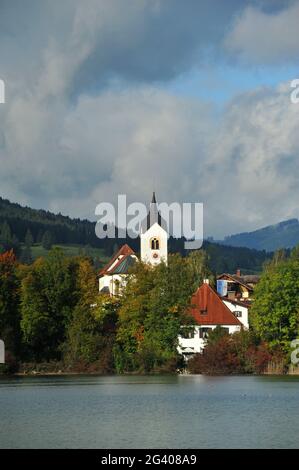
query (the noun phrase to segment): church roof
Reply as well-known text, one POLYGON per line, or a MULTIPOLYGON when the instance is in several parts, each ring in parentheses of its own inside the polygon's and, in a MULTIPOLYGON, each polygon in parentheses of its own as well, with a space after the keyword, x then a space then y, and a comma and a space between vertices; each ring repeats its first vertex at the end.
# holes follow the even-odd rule
POLYGON ((135 259, 135 252, 131 249, 129 245, 125 244, 114 254, 114 255, 108 263, 103 267, 99 273, 100 276, 107 274, 113 274, 115 273, 115 269, 117 269, 122 261, 129 257, 135 259))
POLYGON ((111 274, 126 274, 128 273, 130 268, 135 264, 136 260, 137 259, 130 255, 126 255, 128 256, 124 256, 120 261, 114 268, 113 266, 112 272, 110 271, 111 274))
POLYGON ((216 292, 208 283, 203 283, 193 295, 191 301, 191 305, 187 313, 191 314, 199 325, 241 325, 241 323, 224 303, 216 292))
POLYGON ((166 224, 160 213, 158 209, 158 204, 157 204, 155 192, 153 192, 152 198, 147 216, 146 217, 142 222, 141 225, 142 231, 143 233, 147 231, 150 227, 156 223, 166 230, 166 224))

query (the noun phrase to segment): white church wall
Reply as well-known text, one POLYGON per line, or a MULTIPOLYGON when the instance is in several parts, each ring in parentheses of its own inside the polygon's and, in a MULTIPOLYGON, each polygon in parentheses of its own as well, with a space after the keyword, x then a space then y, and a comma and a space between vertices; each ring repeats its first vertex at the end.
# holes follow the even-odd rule
POLYGON ((109 291, 111 295, 118 295, 120 292, 125 286, 127 282, 127 275, 121 274, 115 274, 113 275, 105 275, 99 278, 99 289, 100 293, 103 288, 109 288, 109 291))
POLYGON ((156 265, 163 261, 167 264, 168 246, 168 238, 167 233, 158 223, 154 223, 145 233, 141 233, 140 240, 141 245, 140 246, 141 260, 146 263, 156 265), (156 237, 159 241, 159 249, 153 250, 151 246, 151 240, 156 237))

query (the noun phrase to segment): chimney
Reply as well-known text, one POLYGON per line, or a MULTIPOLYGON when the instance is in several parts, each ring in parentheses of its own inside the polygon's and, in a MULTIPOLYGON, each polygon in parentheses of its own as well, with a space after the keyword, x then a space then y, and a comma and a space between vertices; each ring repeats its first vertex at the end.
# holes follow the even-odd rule
POLYGON ((236 276, 241 277, 241 271, 242 270, 238 269, 236 271, 236 276))
POLYGON ((205 284, 209 284, 209 279, 204 279, 203 282, 205 284))

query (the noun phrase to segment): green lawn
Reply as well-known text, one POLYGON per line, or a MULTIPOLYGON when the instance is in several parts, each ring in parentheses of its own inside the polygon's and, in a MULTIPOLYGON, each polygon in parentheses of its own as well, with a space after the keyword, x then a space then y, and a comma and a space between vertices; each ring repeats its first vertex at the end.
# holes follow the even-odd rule
MULTIPOLYGON (((109 259, 102 249, 91 247, 85 247, 81 245, 64 245, 56 244, 52 247, 57 247, 62 249, 66 256, 70 256, 87 255, 93 258, 97 263, 95 264, 101 265, 105 264, 109 259)), ((31 248, 32 256, 34 260, 39 257, 43 257, 47 256, 48 250, 44 249, 41 244, 34 244, 31 248)))

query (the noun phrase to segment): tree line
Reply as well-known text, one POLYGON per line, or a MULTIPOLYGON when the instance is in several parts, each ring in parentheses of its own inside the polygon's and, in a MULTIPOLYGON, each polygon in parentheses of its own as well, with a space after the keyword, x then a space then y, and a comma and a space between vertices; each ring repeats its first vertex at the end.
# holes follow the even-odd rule
MULTIPOLYGON (((140 243, 139 236, 135 239, 125 238, 117 239, 98 239, 95 234, 95 224, 87 220, 72 219, 61 214, 55 215, 47 211, 25 208, 0 198, 0 253, 12 249, 20 261, 30 264, 32 260, 31 245, 36 244, 42 245, 48 251, 52 245, 79 245, 83 249, 88 246, 102 249, 103 254, 109 257, 123 244, 128 243, 138 254, 140 243)), ((239 268, 249 273, 255 273, 260 271, 264 262, 272 256, 265 252, 242 247, 238 248, 223 245, 204 240, 203 247, 209 256, 209 265, 211 270, 218 273, 227 272, 233 273, 239 268)), ((185 238, 177 239, 170 237, 168 242, 169 252, 174 253, 180 253, 183 257, 189 253, 184 249, 185 238)))
MULTIPOLYGON (((11 372, 30 363, 34 369, 40 364, 53 364, 64 370, 106 373, 125 373, 173 372, 185 366, 177 353, 178 337, 182 327, 192 329, 193 319, 187 314, 192 294, 205 278, 209 278, 213 285, 214 277, 209 267, 207 254, 204 250, 194 251, 184 258, 179 254, 170 255, 168 265, 162 263, 154 268, 140 262, 135 264, 121 298, 98 293, 97 273, 89 257, 66 257, 61 249, 52 248, 46 257, 38 259, 30 265, 19 263, 12 249, 0 255, 0 337, 6 342, 7 362, 3 369, 11 372)), ((286 367, 290 363, 291 341, 298 337, 299 313, 299 247, 289 254, 281 250, 265 265, 260 281, 255 290, 253 307, 250 312, 250 330, 228 336, 220 327, 211 333, 203 355, 198 355, 188 362, 189 371, 204 373, 261 373, 270 361, 283 361, 286 367)))
POLYGON ((181 360, 176 351, 179 331, 182 325, 189 324, 191 320, 186 313, 186 308, 193 292, 205 276, 213 278, 207 266, 206 254, 201 251, 183 257, 178 254, 170 256, 168 266, 162 263, 156 269, 139 262, 133 267, 123 296, 116 298, 98 292, 97 276, 90 259, 86 257, 66 257, 60 248, 52 248, 46 257, 38 259, 30 265, 25 265, 18 262, 12 250, 0 255, 0 335, 5 342, 8 356, 6 367, 10 370, 16 370, 23 363, 61 363, 64 370, 81 371, 95 371, 103 373, 128 372, 175 371, 181 360))

